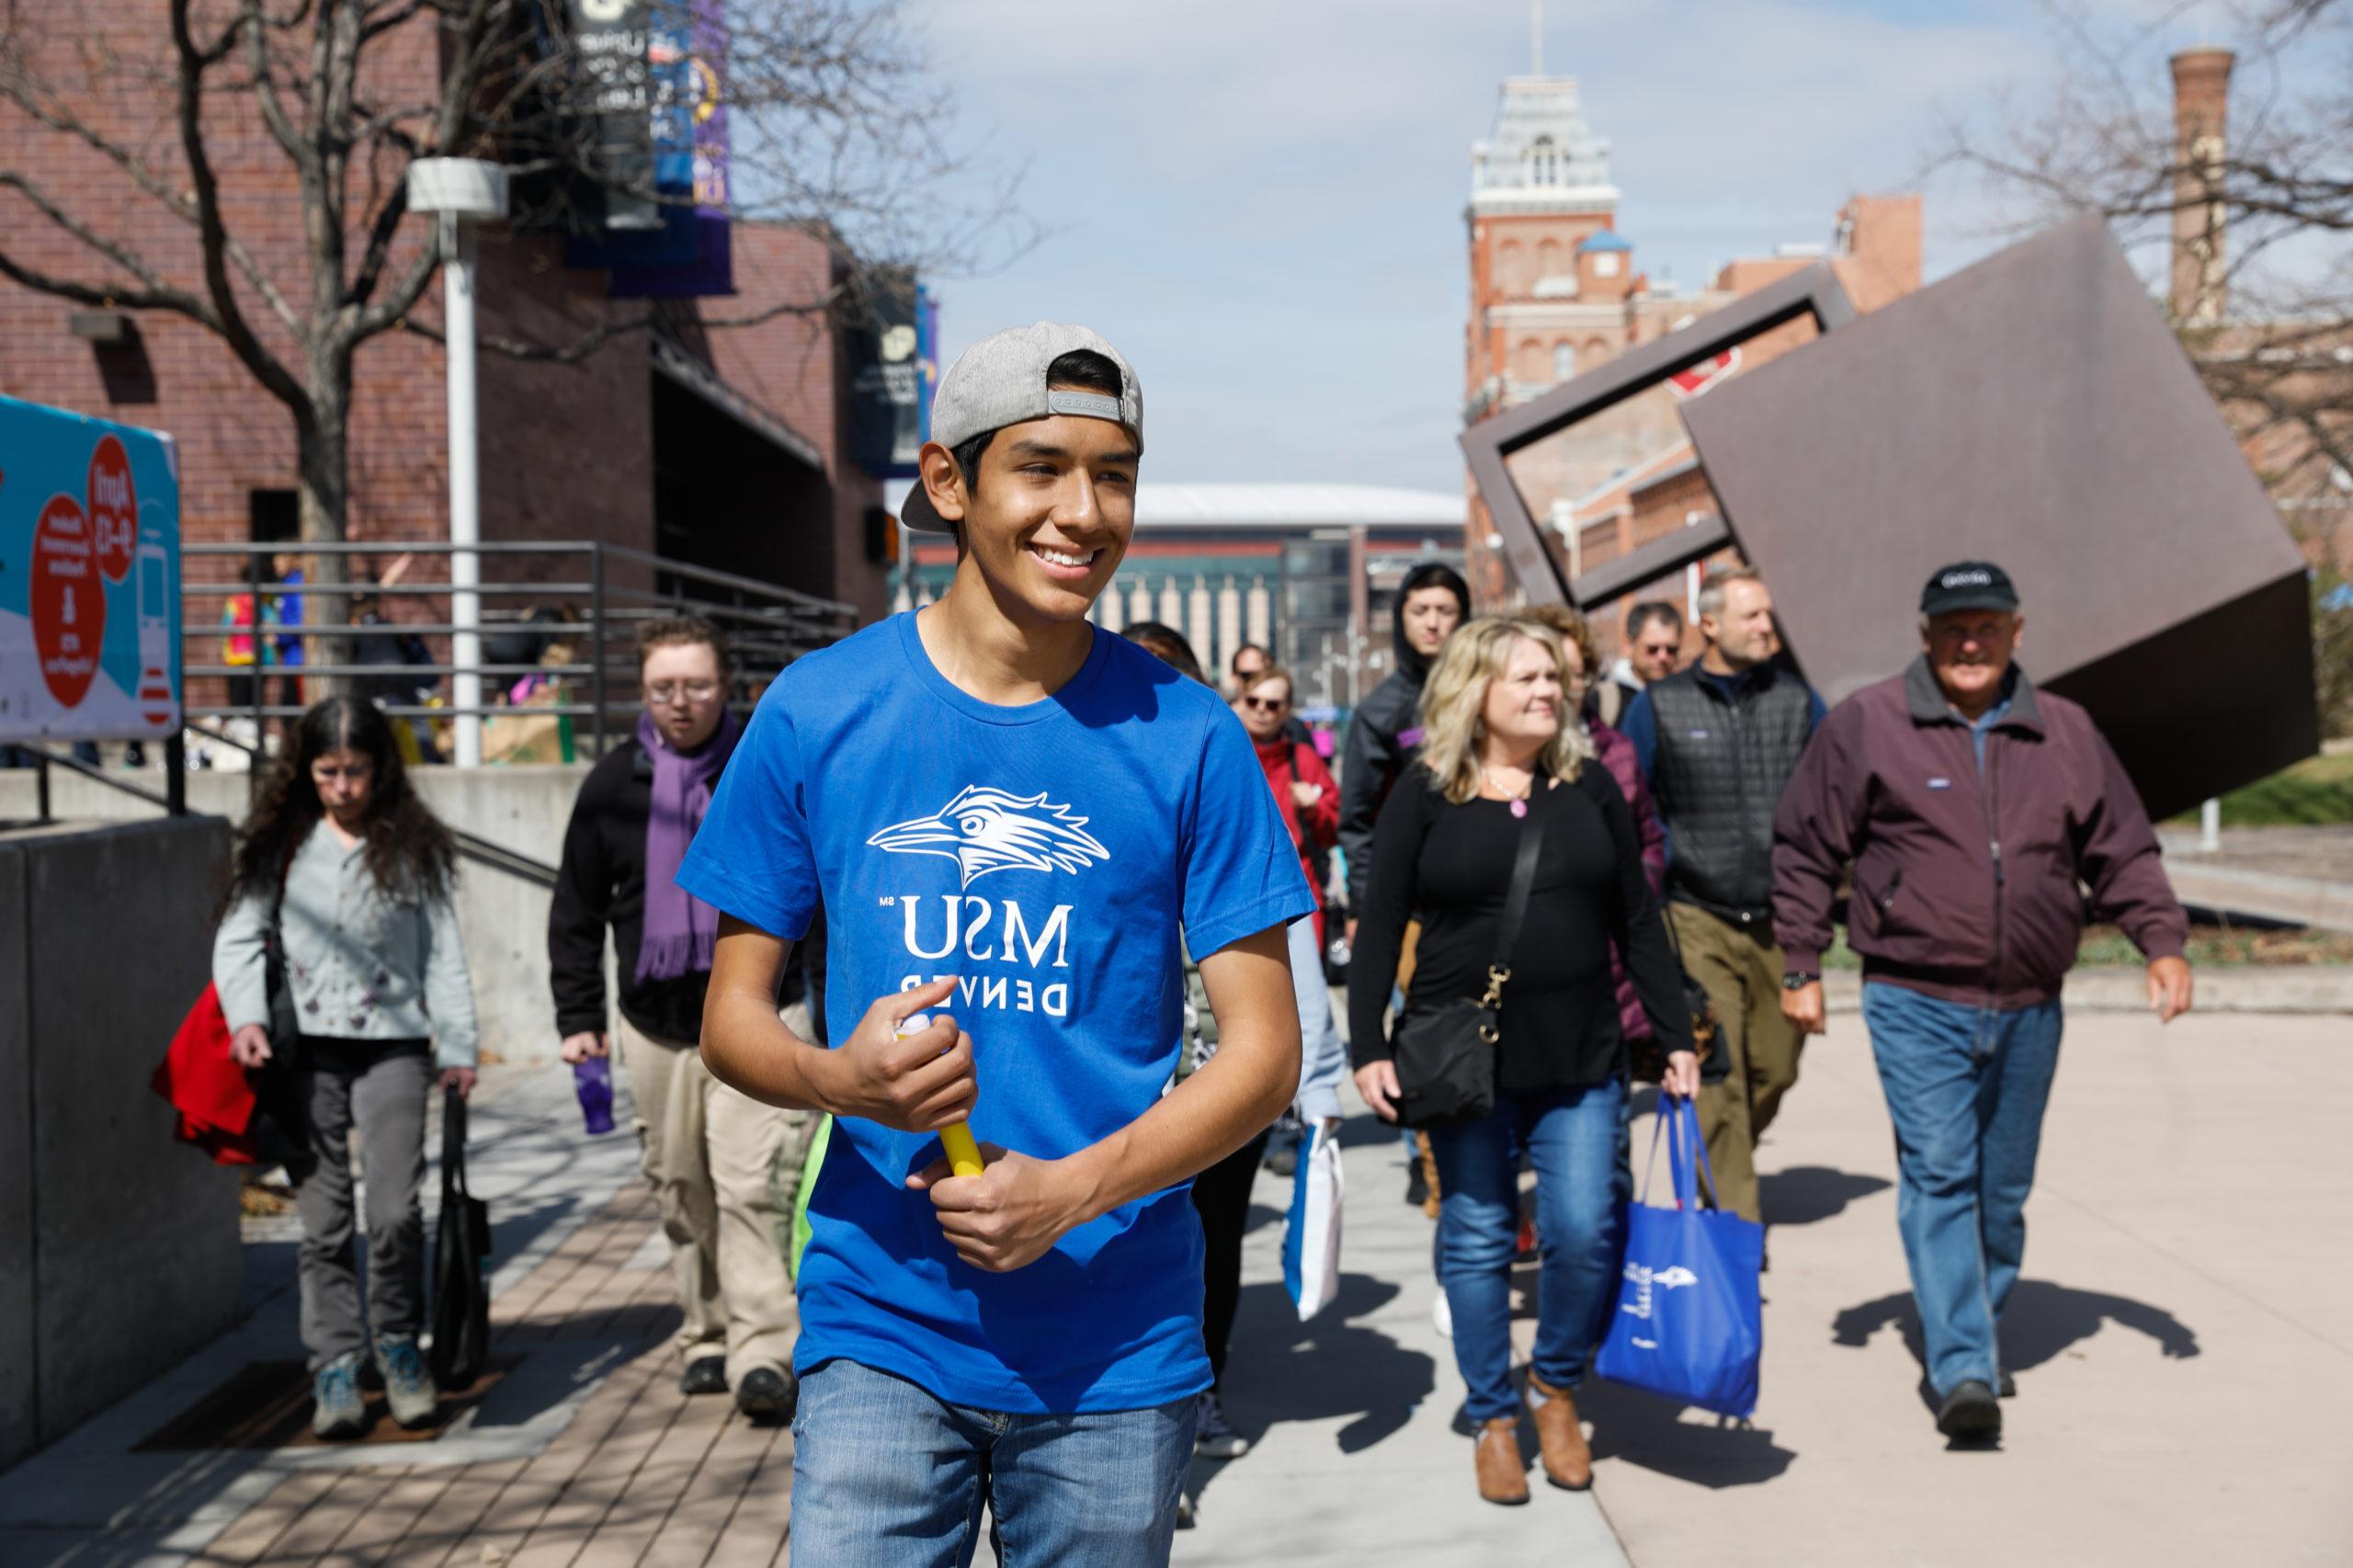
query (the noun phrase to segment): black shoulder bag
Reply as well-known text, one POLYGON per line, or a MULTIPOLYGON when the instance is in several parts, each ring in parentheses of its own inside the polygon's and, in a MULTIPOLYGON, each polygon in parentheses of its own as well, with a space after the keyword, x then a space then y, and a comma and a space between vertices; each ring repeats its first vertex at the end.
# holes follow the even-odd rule
POLYGON ((454 1084, 445 1090, 443 1119, 442 1199, 434 1242, 431 1312, 432 1343, 427 1360, 438 1384, 445 1391, 462 1391, 476 1382, 485 1367, 490 1335, 487 1261, 492 1249, 486 1202, 471 1196, 465 1171, 466 1101, 454 1084))
POLYGON ((1494 1110, 1501 1001, 1530 892, 1544 830, 1531 799, 1530 809, 1522 819, 1517 853, 1484 994, 1477 998, 1452 998, 1423 1010, 1409 1006, 1392 1032, 1392 1051, 1400 1088, 1397 1105, 1402 1124, 1413 1128, 1483 1119, 1494 1110))
POLYGON ((284 1165, 299 1179, 309 1157, 308 1119, 301 1082, 301 1044, 298 1016, 289 979, 283 929, 283 906, 286 879, 290 867, 290 854, 280 871, 262 939, 270 1059, 262 1068, 247 1070, 247 1080, 256 1096, 256 1110, 248 1128, 260 1165, 284 1165))

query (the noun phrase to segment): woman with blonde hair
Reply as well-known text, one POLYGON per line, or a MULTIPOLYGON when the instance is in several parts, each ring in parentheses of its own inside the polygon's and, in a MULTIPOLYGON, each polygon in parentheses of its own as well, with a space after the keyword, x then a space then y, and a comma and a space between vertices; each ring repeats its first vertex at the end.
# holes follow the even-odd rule
POLYGON ((1482 1498, 1513 1505, 1529 1499, 1511 1373, 1509 1273, 1518 1225, 1517 1152, 1524 1148, 1537 1170, 1537 1227, 1542 1246, 1537 1335, 1528 1381, 1547 1480, 1568 1490, 1590 1485, 1591 1458, 1574 1402, 1614 1296, 1628 1106, 1627 1056, 1611 981, 1611 944, 1623 953, 1644 1012, 1667 1053, 1666 1092, 1694 1095, 1699 1078, 1677 971, 1643 869, 1640 839, 1624 797, 1575 721, 1562 678, 1567 662, 1557 631, 1535 620, 1485 618, 1460 630, 1447 644, 1421 696, 1425 734, 1418 760, 1383 806, 1375 833, 1370 901, 1361 918, 1350 994, 1351 1040, 1360 1093, 1379 1115, 1396 1120, 1402 1089, 1384 1022, 1388 982, 1409 916, 1423 921, 1416 968, 1400 1022, 1488 991, 1516 861, 1532 841, 1534 866, 1495 1019, 1493 1108, 1483 1116, 1429 1126, 1442 1194, 1438 1252, 1469 1415, 1479 1434, 1474 1463, 1482 1498))

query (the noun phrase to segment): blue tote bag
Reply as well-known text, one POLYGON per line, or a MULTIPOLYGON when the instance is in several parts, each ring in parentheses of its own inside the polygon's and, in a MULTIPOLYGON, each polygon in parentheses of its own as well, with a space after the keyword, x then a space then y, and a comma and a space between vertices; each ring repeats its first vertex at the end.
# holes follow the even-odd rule
POLYGON ((1723 1415, 1746 1418, 1756 1405, 1761 1343, 1760 1279, 1763 1228, 1729 1211, 1697 1206, 1697 1174, 1706 1161, 1691 1101, 1669 1099, 1656 1119, 1649 1165, 1655 1165, 1659 1131, 1666 1131, 1676 1206, 1665 1210, 1645 1204, 1651 1174, 1646 1167, 1643 1196, 1623 1208, 1625 1247, 1620 1298, 1593 1369, 1599 1376, 1723 1415))

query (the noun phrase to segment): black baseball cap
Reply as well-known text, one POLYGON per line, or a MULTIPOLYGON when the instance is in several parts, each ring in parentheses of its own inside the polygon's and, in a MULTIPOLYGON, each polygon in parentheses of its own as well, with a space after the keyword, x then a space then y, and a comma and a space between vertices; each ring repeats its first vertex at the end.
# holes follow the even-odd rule
POLYGON ((2020 601, 2011 579, 2001 567, 1989 562, 1974 561, 1950 563, 1932 574, 1923 589, 1919 613, 1928 616, 1967 609, 2017 610, 2020 601))

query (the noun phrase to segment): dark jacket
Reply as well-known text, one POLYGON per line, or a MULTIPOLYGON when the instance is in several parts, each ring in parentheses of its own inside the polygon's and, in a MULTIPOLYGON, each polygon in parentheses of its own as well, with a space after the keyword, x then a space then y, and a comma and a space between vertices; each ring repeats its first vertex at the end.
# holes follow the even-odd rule
POLYGON ((1399 777, 1414 760, 1421 739, 1420 696, 1432 662, 1413 648, 1404 628, 1404 605, 1412 592, 1440 585, 1453 592, 1467 620, 1470 609, 1467 585, 1457 573, 1439 562, 1422 562, 1404 578, 1392 608, 1394 671, 1358 705, 1345 741, 1340 775, 1341 801, 1337 844, 1347 858, 1347 903, 1352 918, 1366 906, 1376 825, 1382 804, 1399 777))
MULTIPOLYGON (((708 973, 695 972, 641 984, 633 979, 642 934, 644 901, 644 841, 653 778, 653 760, 632 735, 599 759, 581 789, 569 824, 549 915, 548 943, 557 1028, 561 1035, 609 1029, 604 962, 606 929, 612 929, 621 1011, 639 1030, 664 1040, 690 1042, 699 1040, 708 973)), ((797 974, 787 978, 783 1002, 798 999, 801 992, 797 974)), ((808 944, 796 944, 796 959, 808 944)))
POLYGON ((1367 905, 1373 855, 1373 836, 1381 808, 1398 777, 1413 759, 1420 739, 1418 707, 1422 683, 1420 673, 1400 668, 1383 680, 1357 708, 1345 742, 1340 779, 1340 817, 1337 841, 1346 858, 1347 906, 1351 915, 1358 915, 1367 905))
POLYGON ((1774 811, 1822 712, 1819 700, 1787 660, 1777 658, 1729 677, 1713 676, 1696 664, 1648 687, 1627 712, 1624 728, 1644 757, 1654 804, 1669 835, 1665 895, 1761 931, 1768 918, 1772 893, 1772 828, 1774 811))
POLYGON ((1643 869, 1642 837, 1622 794, 1607 767, 1587 765, 1574 781, 1535 790, 1526 824, 1497 801, 1448 801, 1419 766, 1405 774, 1380 815, 1373 900, 1365 906, 1349 978, 1350 1051, 1357 1067, 1391 1057, 1392 1038, 1383 1025, 1408 920, 1422 922, 1405 1014, 1482 994, 1495 951, 1514 861, 1526 827, 1541 822, 1545 835, 1499 1017, 1498 1085, 1515 1093, 1589 1085, 1624 1074, 1627 1059, 1611 960, 1622 954, 1652 1031, 1666 1052, 1693 1049, 1679 973, 1643 869))
POLYGON ((1790 971, 1815 971, 1832 936, 1832 899, 1847 862, 1854 863, 1847 937, 1871 978, 1965 1004, 2008 1009, 2055 999, 2076 954, 2086 905, 2118 923, 2149 958, 2181 954, 2188 925, 2160 862, 2158 844, 2136 791, 2083 708, 2016 676, 2008 711, 1988 733, 1982 779, 1968 727, 1952 713, 1924 657, 1900 676, 1861 689, 1829 714, 1782 798, 1775 823, 1775 926, 1790 971))

